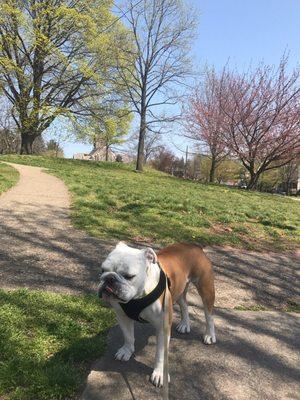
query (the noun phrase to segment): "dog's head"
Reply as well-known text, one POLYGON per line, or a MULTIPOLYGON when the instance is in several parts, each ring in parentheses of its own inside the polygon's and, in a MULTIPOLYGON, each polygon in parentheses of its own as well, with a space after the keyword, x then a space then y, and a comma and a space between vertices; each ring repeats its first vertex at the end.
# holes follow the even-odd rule
POLYGON ((108 256, 102 264, 101 270, 100 281, 97 295, 107 301, 116 301, 126 303, 132 299, 140 297, 142 295, 146 280, 148 271, 152 263, 156 263, 157 260, 155 252, 151 248, 139 249, 135 249, 128 246, 121 241, 108 256))

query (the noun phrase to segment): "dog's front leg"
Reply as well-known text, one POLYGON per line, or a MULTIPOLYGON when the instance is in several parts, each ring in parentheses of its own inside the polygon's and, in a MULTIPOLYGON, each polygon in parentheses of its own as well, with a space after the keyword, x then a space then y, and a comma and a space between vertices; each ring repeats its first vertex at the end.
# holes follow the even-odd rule
MULTIPOLYGON (((155 363, 153 372, 150 378, 150 381, 157 387, 162 387, 163 385, 163 377, 164 355, 164 335, 163 322, 162 320, 160 324, 156 326, 156 348, 155 363)), ((168 344, 170 340, 170 335, 168 335, 168 344)), ((170 376, 169 379, 170 381, 170 376)))
POLYGON ((115 355, 115 359, 122 361, 128 361, 134 352, 134 321, 128 318, 123 312, 124 311, 120 311, 116 313, 117 319, 124 336, 124 345, 119 349, 115 355))

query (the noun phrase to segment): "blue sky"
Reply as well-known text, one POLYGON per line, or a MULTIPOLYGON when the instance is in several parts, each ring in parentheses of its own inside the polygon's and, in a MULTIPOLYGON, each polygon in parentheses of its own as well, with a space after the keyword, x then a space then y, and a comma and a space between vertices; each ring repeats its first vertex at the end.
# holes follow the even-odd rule
MULTIPOLYGON (((230 65, 241 70, 246 69, 250 63, 255 64, 262 60, 269 64, 277 64, 284 51, 288 49, 290 53, 290 67, 294 68, 300 60, 300 0, 189 0, 199 13, 199 19, 198 36, 193 46, 192 55, 196 67, 200 68, 206 63, 213 65, 218 69, 222 68, 228 60, 230 65)), ((64 146, 65 156, 70 157, 76 152, 88 151, 91 147, 82 144, 66 143, 64 146)), ((182 148, 185 144, 176 138, 176 143, 182 148)))

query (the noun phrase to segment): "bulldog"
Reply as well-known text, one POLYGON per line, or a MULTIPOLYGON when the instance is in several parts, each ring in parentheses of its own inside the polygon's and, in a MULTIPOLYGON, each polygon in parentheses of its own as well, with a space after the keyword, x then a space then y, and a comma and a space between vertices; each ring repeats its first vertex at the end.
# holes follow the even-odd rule
POLYGON ((214 277, 211 263, 200 246, 182 243, 171 245, 155 253, 152 248, 138 249, 130 247, 121 241, 102 263, 98 293, 99 297, 110 304, 115 310, 117 319, 124 336, 124 344, 115 355, 115 359, 122 361, 128 361, 134 353, 134 320, 151 323, 156 328, 156 351, 154 369, 149 381, 160 388, 163 384, 164 338, 163 322, 164 318, 163 302, 167 276, 169 283, 169 291, 171 298, 168 309, 170 325, 172 320, 173 304, 178 302, 181 313, 181 320, 176 328, 178 332, 184 334, 190 332, 190 322, 186 295, 190 283, 194 284, 202 299, 206 321, 206 329, 203 339, 205 344, 209 345, 216 342, 214 325, 212 313, 215 300, 214 277))

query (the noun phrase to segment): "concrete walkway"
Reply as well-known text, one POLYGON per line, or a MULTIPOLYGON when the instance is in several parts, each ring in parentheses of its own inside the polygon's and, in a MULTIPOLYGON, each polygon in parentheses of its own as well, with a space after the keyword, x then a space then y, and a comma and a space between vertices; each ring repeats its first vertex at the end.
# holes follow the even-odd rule
MULTIPOLYGON (((268 399, 273 400, 298 399, 299 388, 299 316, 293 313, 269 312, 239 312, 231 309, 236 306, 250 306, 259 304, 272 309, 280 310, 299 296, 299 284, 297 279, 299 268, 299 259, 294 255, 264 254, 230 249, 206 248, 214 264, 217 293, 216 326, 218 343, 214 346, 205 346, 200 342, 204 326, 204 317, 197 297, 192 290, 189 298, 192 314, 192 331, 190 335, 180 335, 174 332, 171 344, 170 368, 172 381, 170 387, 171 399, 240 399, 268 399)), ((5 288, 28 287, 64 292, 80 293, 94 291, 96 286, 99 266, 113 244, 89 237, 86 233, 74 229, 70 222, 70 198, 65 185, 58 179, 35 167, 12 165, 20 172, 20 181, 16 186, 0 197, 0 286, 5 288)), ((154 358, 154 332, 146 325, 137 325, 137 346, 136 357, 127 363, 113 361, 113 355, 121 344, 121 336, 118 327, 111 329, 108 351, 103 358, 94 364, 82 398, 86 400, 161 399, 161 391, 153 388, 147 379, 151 372, 154 358)))
MULTIPOLYGON (((215 320, 216 324, 217 344, 213 346, 207 346, 202 343, 202 333, 204 329, 204 316, 197 308, 192 311, 192 332, 187 335, 180 335, 173 329, 170 350, 170 400, 299 400, 300 386, 299 356, 300 346, 300 321, 298 315, 278 312, 236 312, 217 308, 215 320)), ((108 348, 103 358, 95 363, 90 374, 82 400, 162 400, 162 391, 153 387, 149 380, 154 360, 155 348, 155 338, 153 330, 146 325, 136 324, 136 356, 126 363, 115 361, 113 356, 122 342, 122 336, 118 326, 111 330, 108 348)))

